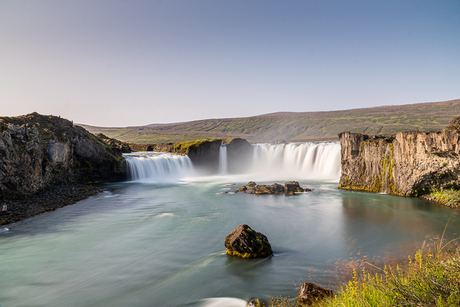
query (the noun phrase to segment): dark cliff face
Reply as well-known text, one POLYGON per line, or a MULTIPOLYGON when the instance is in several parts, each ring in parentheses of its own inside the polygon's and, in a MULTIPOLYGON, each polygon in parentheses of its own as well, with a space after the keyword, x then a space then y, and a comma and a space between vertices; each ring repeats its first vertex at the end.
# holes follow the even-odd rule
POLYGON ((126 177, 126 163, 120 150, 104 143, 83 128, 78 126, 67 120, 52 116, 43 116, 35 113, 23 116, 10 118, 6 117, 0 119, 0 196, 6 197, 11 196, 19 196, 36 192, 45 187, 56 184, 76 182, 81 183, 121 180, 126 177))
POLYGON ((405 196, 413 196, 437 188, 460 188, 460 119, 455 117, 444 130, 432 132, 402 132, 389 136, 370 136, 345 132, 339 135, 342 148, 342 173, 339 188, 344 189, 363 190, 375 192, 387 192, 391 194, 405 196))
POLYGON ((218 172, 219 168, 219 160, 220 146, 222 142, 221 138, 216 140, 201 142, 198 146, 194 146, 189 149, 187 153, 193 164, 198 170, 204 173, 210 174, 218 172))
POLYGON ((244 173, 248 171, 252 165, 254 148, 247 140, 240 138, 236 138, 227 143, 228 171, 229 173, 238 174, 244 173))

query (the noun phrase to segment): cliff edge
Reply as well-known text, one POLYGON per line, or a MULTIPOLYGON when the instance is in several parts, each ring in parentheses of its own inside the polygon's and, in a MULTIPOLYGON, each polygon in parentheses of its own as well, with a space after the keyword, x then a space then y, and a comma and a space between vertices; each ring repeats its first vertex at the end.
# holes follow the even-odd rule
POLYGON ((72 183, 92 183, 96 182, 121 180, 126 177, 126 162, 123 157, 121 150, 106 144, 80 126, 73 126, 72 121, 53 116, 46 116, 35 113, 17 117, 0 117, 0 198, 18 197, 33 194, 40 190, 54 185, 72 183))
POLYGON ((434 189, 444 189, 449 188, 458 189, 460 185, 460 117, 452 118, 447 127, 441 131, 427 132, 401 132, 394 135, 367 135, 344 132, 339 135, 341 146, 341 163, 342 171, 339 185, 339 189, 358 190, 377 192, 386 192, 390 194, 402 196, 416 196, 427 193, 434 189))

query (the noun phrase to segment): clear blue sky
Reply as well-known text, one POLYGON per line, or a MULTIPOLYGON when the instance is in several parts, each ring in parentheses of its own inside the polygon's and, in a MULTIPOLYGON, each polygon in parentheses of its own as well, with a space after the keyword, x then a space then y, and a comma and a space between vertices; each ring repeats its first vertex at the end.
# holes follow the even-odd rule
POLYGON ((80 0, 69 1, 35 0, 0 0, 0 116, 12 116, 34 112, 57 115, 82 123, 103 126, 121 126, 184 121, 220 117, 242 117, 280 111, 319 111, 449 100, 460 98, 460 0, 334 0, 273 1, 269 0, 166 0, 162 1, 80 0))

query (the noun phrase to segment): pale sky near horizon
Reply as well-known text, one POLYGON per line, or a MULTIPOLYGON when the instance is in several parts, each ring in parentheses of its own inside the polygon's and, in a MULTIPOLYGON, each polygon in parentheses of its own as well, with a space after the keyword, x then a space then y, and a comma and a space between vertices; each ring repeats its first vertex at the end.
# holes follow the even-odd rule
POLYGON ((166 0, 162 1, 80 0, 67 1, 63 0, 0 0, 0 116, 14 116, 34 112, 57 115, 82 123, 99 126, 127 126, 175 122, 212 118, 243 117, 282 111, 322 111, 460 99, 460 0, 349 0, 314 0, 282 1, 260 0, 166 0))

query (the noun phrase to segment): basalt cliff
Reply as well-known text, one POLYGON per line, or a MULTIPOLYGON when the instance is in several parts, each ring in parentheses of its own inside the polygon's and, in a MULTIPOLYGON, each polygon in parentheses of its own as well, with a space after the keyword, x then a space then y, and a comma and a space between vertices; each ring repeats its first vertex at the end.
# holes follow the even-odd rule
POLYGON ((47 187, 60 184, 79 183, 86 183, 121 180, 126 177, 126 162, 123 157, 121 150, 105 143, 81 127, 73 125, 72 121, 53 116, 45 116, 34 113, 17 117, 0 117, 0 198, 8 198, 33 194, 47 187))
POLYGON ((456 117, 449 122, 448 126, 441 131, 425 132, 400 132, 394 135, 367 135, 345 132, 339 134, 341 146, 341 175, 339 189, 360 190, 375 192, 386 192, 390 194, 404 196, 415 196, 424 194, 436 189, 442 189, 449 188, 458 189, 460 185, 460 117, 456 117))
POLYGON ((228 172, 231 173, 241 173, 248 169, 251 165, 253 157, 253 147, 247 140, 239 138, 233 138, 231 139, 201 139, 177 143, 157 144, 152 151, 168 152, 184 154, 188 155, 192 162, 195 168, 205 174, 216 174, 219 170, 220 146, 225 145, 227 150, 228 172))

